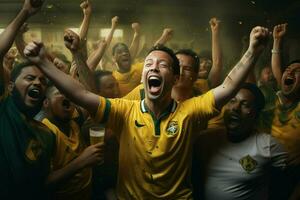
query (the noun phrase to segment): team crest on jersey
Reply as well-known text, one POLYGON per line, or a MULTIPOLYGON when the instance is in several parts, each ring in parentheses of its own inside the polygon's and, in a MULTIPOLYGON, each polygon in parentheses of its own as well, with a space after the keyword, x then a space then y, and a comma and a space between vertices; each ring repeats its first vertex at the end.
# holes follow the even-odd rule
POLYGON ((25 154, 27 158, 31 161, 36 161, 38 159, 42 152, 42 146, 40 142, 36 140, 32 139, 31 139, 28 144, 25 154))
POLYGON ((173 136, 177 134, 179 128, 178 123, 177 121, 170 121, 167 127, 167 135, 173 136))
POLYGON ((249 173, 255 169, 257 165, 257 161, 253 159, 250 155, 248 155, 244 157, 239 160, 239 162, 243 168, 247 173, 249 173))

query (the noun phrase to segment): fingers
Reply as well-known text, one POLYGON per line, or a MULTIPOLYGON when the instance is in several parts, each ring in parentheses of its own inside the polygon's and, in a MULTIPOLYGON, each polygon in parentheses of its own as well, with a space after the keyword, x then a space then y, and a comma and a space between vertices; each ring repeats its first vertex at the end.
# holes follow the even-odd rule
POLYGON ((83 1, 80 5, 80 6, 82 9, 86 9, 90 6, 90 2, 87 0, 85 1, 83 1))
POLYGON ((40 42, 33 42, 29 43, 25 48, 24 51, 24 55, 28 57, 33 57, 38 56, 41 48, 42 48, 43 44, 40 42))
POLYGON ((138 31, 140 28, 140 24, 136 22, 134 23, 132 23, 132 29, 136 31, 138 31))
POLYGON ((73 31, 69 29, 67 29, 66 31, 65 29, 64 36, 64 42, 66 47, 71 50, 77 50, 79 47, 80 39, 78 35, 78 34, 73 31))
POLYGON ((119 17, 118 16, 114 16, 112 19, 112 23, 118 23, 119 19, 119 17))

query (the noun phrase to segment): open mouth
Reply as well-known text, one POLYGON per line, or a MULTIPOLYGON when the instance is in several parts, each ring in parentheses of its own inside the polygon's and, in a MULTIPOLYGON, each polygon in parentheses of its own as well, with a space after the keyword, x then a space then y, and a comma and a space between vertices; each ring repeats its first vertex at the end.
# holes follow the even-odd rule
POLYGON ((65 99, 64 99, 62 103, 63 108, 67 110, 71 108, 71 102, 69 100, 65 99))
POLYGON ((159 77, 154 76, 150 76, 148 79, 148 84, 150 93, 155 94, 159 94, 161 89, 162 81, 159 77))
POLYGON ((295 80, 291 77, 287 77, 284 82, 285 85, 289 86, 294 84, 295 80))
POLYGON ((39 99, 41 95, 41 91, 39 89, 33 88, 34 89, 30 89, 28 92, 28 96, 34 99, 39 99))

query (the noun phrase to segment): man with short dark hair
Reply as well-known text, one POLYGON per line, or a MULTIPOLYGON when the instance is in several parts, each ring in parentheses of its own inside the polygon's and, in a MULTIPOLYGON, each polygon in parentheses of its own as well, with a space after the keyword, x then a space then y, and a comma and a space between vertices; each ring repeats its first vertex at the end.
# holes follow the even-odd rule
MULTIPOLYGON (((263 108, 265 103, 263 94, 255 84, 249 83, 244 83, 238 93, 229 102, 225 107, 224 117, 225 127, 217 129, 209 129, 200 136, 198 140, 198 157, 200 153, 200 169, 202 169, 203 192, 206 199, 211 199, 238 200, 243 199, 248 200, 267 199, 269 194, 271 169, 274 168, 285 169, 286 153, 281 145, 269 134, 258 131, 256 125, 260 112, 263 108)), ((275 176, 273 181, 277 181, 275 176)), ((201 191, 198 187, 196 190, 201 191)))
POLYGON ((33 120, 33 116, 40 110, 44 97, 47 85, 45 76, 33 63, 29 62, 23 63, 17 66, 12 70, 9 85, 4 81, 7 77, 2 64, 3 58, 6 53, 11 46, 19 29, 25 21, 39 10, 43 2, 39 0, 25 0, 22 8, 16 17, 6 28, 0 35, 0 135, 0 199, 46 199, 45 183, 50 170, 50 161, 55 145, 55 138, 53 134, 39 122, 33 120))
MULTIPOLYGON (((249 48, 242 58, 221 85, 201 96, 189 99, 181 103, 174 101, 171 96, 171 90, 180 73, 179 62, 172 50, 165 47, 156 47, 151 50, 145 60, 142 77, 145 90, 145 99, 141 101, 132 101, 121 99, 106 99, 87 91, 80 84, 58 70, 53 65, 45 56, 45 51, 42 43, 31 43, 25 49, 24 53, 31 61, 36 63, 40 68, 63 93, 75 103, 87 109, 97 122, 104 122, 120 138, 119 171, 117 193, 119 199, 192 199, 192 191, 190 183, 190 174, 193 143, 196 137, 195 128, 199 126, 199 122, 204 123, 216 114, 221 107, 233 96, 245 79, 264 47, 269 31, 263 27, 256 27, 251 31, 249 48)), ((67 41, 67 47, 75 52, 79 50, 75 47, 78 41, 67 41)))

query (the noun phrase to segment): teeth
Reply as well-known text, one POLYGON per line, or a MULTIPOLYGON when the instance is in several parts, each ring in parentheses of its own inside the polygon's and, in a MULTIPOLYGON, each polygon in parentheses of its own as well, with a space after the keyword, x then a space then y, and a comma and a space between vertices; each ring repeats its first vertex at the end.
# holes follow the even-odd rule
POLYGON ((28 94, 30 97, 34 98, 38 98, 40 93, 40 90, 36 89, 33 89, 29 91, 28 94))
POLYGON ((152 76, 154 77, 149 77, 149 80, 161 80, 157 77, 156 77, 152 76))

